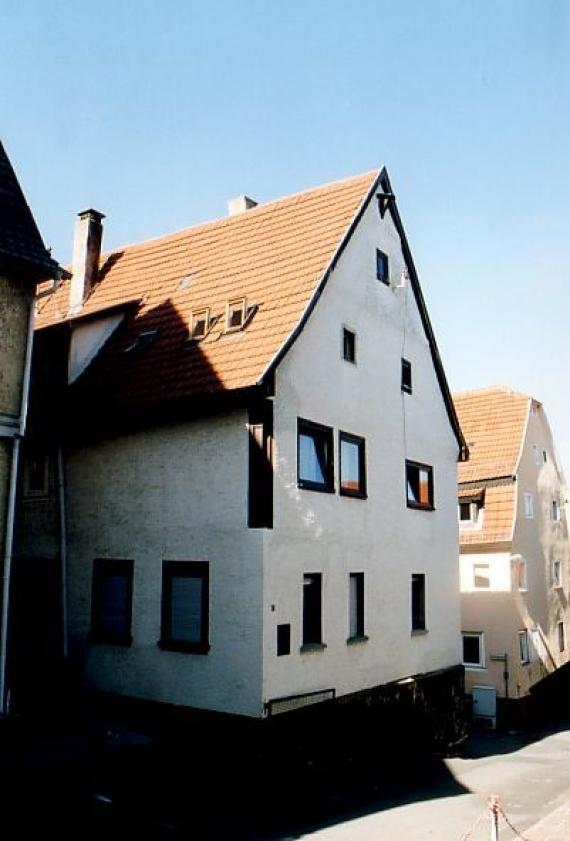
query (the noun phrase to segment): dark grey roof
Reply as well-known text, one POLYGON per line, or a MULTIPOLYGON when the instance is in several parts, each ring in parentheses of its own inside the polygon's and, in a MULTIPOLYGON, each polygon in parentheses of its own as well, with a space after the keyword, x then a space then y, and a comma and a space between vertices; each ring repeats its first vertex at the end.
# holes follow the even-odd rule
POLYGON ((2 143, 0 141, 0 262, 38 278, 55 276, 59 268, 57 262, 53 260, 45 247, 33 217, 2 143))

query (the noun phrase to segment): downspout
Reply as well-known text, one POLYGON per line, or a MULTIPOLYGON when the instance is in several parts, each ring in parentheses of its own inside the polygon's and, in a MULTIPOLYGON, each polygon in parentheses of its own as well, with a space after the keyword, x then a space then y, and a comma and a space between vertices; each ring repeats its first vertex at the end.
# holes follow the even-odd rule
POLYGON ((8 701, 6 689, 6 681, 11 578, 14 529, 20 446, 20 440, 25 431, 28 409, 35 312, 35 298, 32 298, 30 308, 21 397, 19 430, 13 441, 5 541, 3 570, 2 575, 2 605, 0 635, 0 715, 6 715, 8 711, 8 701))
POLYGON ((68 658, 68 632, 67 597, 67 528, 66 505, 65 474, 65 470, 63 452, 63 448, 59 444, 57 454, 57 476, 59 520, 60 555, 61 581, 61 610, 62 632, 62 653, 64 660, 68 658))

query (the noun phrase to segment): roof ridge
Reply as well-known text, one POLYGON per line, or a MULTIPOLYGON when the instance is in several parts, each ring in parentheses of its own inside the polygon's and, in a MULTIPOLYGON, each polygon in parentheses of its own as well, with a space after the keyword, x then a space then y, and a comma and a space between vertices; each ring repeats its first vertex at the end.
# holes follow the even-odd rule
POLYGON ((371 183, 373 176, 377 177, 381 171, 381 167, 354 175, 317 185, 272 199, 266 202, 262 202, 244 212, 230 216, 223 216, 189 225, 171 232, 135 242, 126 243, 101 254, 101 262, 119 252, 146 247, 150 245, 173 240, 190 232, 194 232, 198 230, 235 224, 239 221, 257 215, 262 211, 270 210, 275 205, 312 193, 324 192, 334 187, 358 181, 370 177, 371 183))

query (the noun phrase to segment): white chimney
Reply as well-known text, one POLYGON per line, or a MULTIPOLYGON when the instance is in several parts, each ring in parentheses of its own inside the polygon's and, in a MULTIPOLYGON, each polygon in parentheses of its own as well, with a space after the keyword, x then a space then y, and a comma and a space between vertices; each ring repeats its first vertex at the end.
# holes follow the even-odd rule
POLYGON ((103 227, 101 222, 105 215, 91 208, 78 214, 75 224, 74 235, 72 267, 72 275, 70 289, 70 309, 72 313, 80 310, 97 279, 101 249, 103 227))
POLYGON ((252 208, 256 207, 258 203, 246 195, 242 195, 228 200, 228 215, 231 216, 237 215, 243 213, 252 208))

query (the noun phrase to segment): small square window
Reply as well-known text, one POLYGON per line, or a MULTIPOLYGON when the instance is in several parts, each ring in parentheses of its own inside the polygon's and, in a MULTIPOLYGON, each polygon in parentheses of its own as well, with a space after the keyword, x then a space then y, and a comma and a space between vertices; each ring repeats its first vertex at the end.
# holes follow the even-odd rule
POLYGON ((421 464, 409 461, 406 461, 406 485, 407 503, 408 507, 430 510, 434 509, 433 480, 433 470, 431 466, 421 464))
POLYGON ((490 569, 489 564, 473 564, 473 587, 476 589, 490 589, 490 569))
POLYGON ((193 311, 191 315, 191 328, 190 335, 191 339, 198 340, 204 338, 208 333, 210 326, 210 312, 209 308, 205 308, 205 309, 193 311))
POLYGON ((561 560, 555 559, 553 562, 553 588, 562 588, 562 564, 561 560))
POLYGON ((412 631, 426 631, 425 594, 425 574, 412 574, 411 581, 411 627, 412 631))
POLYGON ((163 561, 162 574, 162 614, 160 647, 167 650, 201 654, 206 654, 209 649, 209 564, 205 562, 177 561, 163 561))
POLYGON ((364 637, 364 573, 360 572, 349 574, 349 639, 360 639, 364 637))
POLYGON ((559 621, 557 624, 557 631, 559 651, 561 652, 565 650, 565 630, 563 621, 559 621))
POLYGON ((340 487, 339 491, 341 495, 363 498, 366 497, 365 443, 364 439, 341 431, 339 435, 340 475, 340 487))
POLYGON ((277 627, 277 656, 285 656, 290 654, 290 624, 279 624, 277 627))
POLYGON ((478 668, 485 668, 484 647, 483 632, 462 632, 463 656, 463 665, 467 667, 478 668))
POLYGON ((329 492, 334 492, 333 432, 331 428, 298 418, 298 484, 300 488, 329 492))
POLYGON ((120 645, 129 645, 131 640, 133 577, 133 560, 95 559, 93 569, 91 631, 93 641, 97 643, 120 645))
POLYGON ((226 332, 229 332, 241 330, 244 325, 246 316, 246 298, 238 298, 229 301, 226 310, 226 332))
POLYGON ((525 517, 528 519, 534 519, 533 496, 531 493, 525 493, 524 495, 525 517))
POLYGON ((343 360, 353 363, 356 363, 356 337, 355 333, 343 327, 343 360))
POLYGON ((387 255, 379 249, 376 249, 376 271, 377 279, 388 286, 390 282, 389 271, 389 260, 387 255))
POLYGON ((411 394, 412 392, 412 367, 410 362, 402 357, 401 364, 401 391, 411 394))
POLYGON ((518 631, 519 652, 520 660, 521 664, 526 664, 530 663, 530 653, 528 631, 524 630, 519 632, 518 631))

